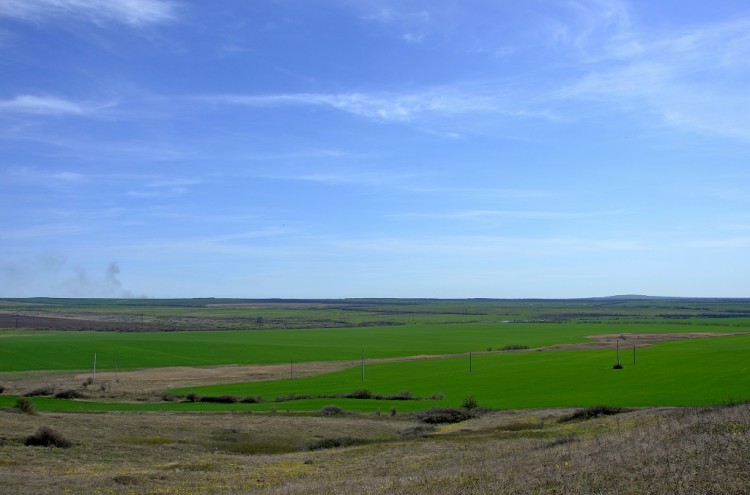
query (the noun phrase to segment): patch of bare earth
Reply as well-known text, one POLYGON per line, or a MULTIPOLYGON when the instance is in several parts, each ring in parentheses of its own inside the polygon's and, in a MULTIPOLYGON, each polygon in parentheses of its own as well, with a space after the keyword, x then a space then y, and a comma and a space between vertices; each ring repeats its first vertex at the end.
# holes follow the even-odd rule
POLYGON ((548 350, 595 349, 604 349, 615 348, 619 342, 619 346, 629 346, 646 347, 659 342, 690 339, 697 339, 748 334, 748 332, 734 333, 720 333, 694 332, 692 333, 641 333, 639 334, 627 333, 592 335, 585 337, 592 342, 573 344, 559 344, 542 348, 548 350))

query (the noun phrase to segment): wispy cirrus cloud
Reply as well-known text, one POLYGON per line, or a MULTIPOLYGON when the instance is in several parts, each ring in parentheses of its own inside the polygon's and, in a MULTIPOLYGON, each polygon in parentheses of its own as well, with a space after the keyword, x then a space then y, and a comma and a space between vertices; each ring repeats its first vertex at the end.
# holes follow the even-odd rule
POLYGON ((557 91, 555 97, 565 101, 589 101, 606 104, 606 108, 636 113, 651 119, 656 116, 662 125, 701 134, 719 135, 746 140, 750 138, 750 97, 745 89, 750 63, 750 18, 656 34, 631 30, 597 48, 590 46, 585 71, 575 82, 557 91))
POLYGON ((545 0, 530 0, 523 2, 429 2, 418 0, 371 0, 367 2, 347 2, 346 7, 358 10, 363 20, 385 27, 407 44, 420 44, 432 42, 442 47, 450 46, 451 50, 476 54, 486 54, 496 58, 502 58, 526 51, 529 45, 563 46, 581 49, 594 40, 600 41, 629 28, 632 22, 630 10, 627 4, 621 0, 571 0, 564 2, 549 2, 545 0))
POLYGON ((0 0, 0 16, 29 21, 35 21, 52 19, 60 17, 75 17, 99 24, 112 22, 137 26, 174 20, 176 13, 177 3, 167 0, 0 0))
POLYGON ((590 218, 613 216, 620 215, 626 212, 622 210, 583 212, 537 211, 525 210, 486 210, 466 210, 443 213, 408 213, 398 214, 397 217, 414 218, 425 218, 451 220, 488 219, 547 220, 578 220, 590 218))
POLYGON ((62 98, 50 96, 24 95, 18 95, 11 99, 0 100, 0 114, 5 113, 35 114, 38 115, 84 115, 92 112, 94 108, 81 103, 62 98))
POLYGON ((369 187, 375 187, 389 185, 397 185, 416 176, 407 172, 401 172, 357 171, 342 169, 336 170, 321 170, 312 172, 300 173, 288 173, 282 174, 278 173, 260 174, 255 175, 255 177, 272 180, 314 183, 332 186, 343 185, 353 185, 369 187))
POLYGON ((540 255, 563 256, 576 253, 619 251, 625 252, 646 250, 650 248, 639 240, 565 237, 532 238, 497 236, 427 236, 407 239, 401 238, 332 239, 328 241, 333 248, 349 251, 358 251, 388 253, 427 255, 475 256, 503 254, 520 254, 526 256, 536 256, 540 255))
POLYGON ((500 97, 473 93, 466 93, 453 89, 437 89, 408 93, 397 93, 379 92, 369 93, 359 92, 337 93, 298 93, 255 95, 230 94, 202 96, 196 99, 209 103, 218 104, 263 107, 294 106, 314 106, 327 107, 365 117, 387 121, 409 121, 422 115, 431 113, 452 114, 497 110, 500 105, 500 97))
POLYGON ((203 181, 199 179, 191 179, 176 178, 170 179, 155 180, 147 183, 139 189, 133 189, 126 192, 127 196, 142 198, 150 198, 167 197, 181 195, 189 192, 191 186, 201 184, 203 181))
POLYGON ((687 246, 692 248, 715 249, 731 249, 746 248, 750 247, 750 236, 741 236, 739 237, 735 237, 715 239, 708 239, 691 241, 687 243, 687 246))

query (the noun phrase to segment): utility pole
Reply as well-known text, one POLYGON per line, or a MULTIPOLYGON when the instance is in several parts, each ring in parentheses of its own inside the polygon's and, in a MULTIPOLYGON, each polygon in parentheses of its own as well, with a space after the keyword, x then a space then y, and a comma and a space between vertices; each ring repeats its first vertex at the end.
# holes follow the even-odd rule
POLYGON ((93 368, 92 377, 92 381, 95 381, 96 375, 96 353, 94 353, 93 358, 93 368))
POLYGON ((619 348, 619 338, 617 338, 616 341, 616 345, 617 361, 617 365, 619 366, 621 365, 620 361, 619 348))

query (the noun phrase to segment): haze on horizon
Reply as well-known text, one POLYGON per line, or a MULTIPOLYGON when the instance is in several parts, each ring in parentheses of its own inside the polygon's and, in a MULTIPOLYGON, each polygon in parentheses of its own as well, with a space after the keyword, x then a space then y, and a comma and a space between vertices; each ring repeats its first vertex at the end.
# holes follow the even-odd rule
POLYGON ((539 0, 520 2, 393 0, 277 0, 202 2, 182 0, 3 0, 0 9, 0 297, 151 297, 338 298, 342 297, 565 298, 634 294, 669 296, 748 297, 750 232, 750 6, 745 1, 539 0))

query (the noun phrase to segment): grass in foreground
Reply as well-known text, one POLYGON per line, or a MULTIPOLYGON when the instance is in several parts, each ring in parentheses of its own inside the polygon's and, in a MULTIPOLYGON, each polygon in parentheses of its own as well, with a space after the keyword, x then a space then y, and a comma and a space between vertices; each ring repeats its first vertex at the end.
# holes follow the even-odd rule
POLYGON ((286 494, 337 493, 439 494, 624 493, 745 494, 748 486, 747 463, 750 458, 750 404, 730 407, 674 410, 641 410, 581 421, 563 421, 573 410, 499 411, 449 427, 424 430, 414 419, 364 415, 323 417, 297 415, 133 413, 23 415, 0 411, 0 492, 24 494, 81 493, 243 494, 248 493, 286 494), (25 438, 42 427, 50 427, 75 443, 69 449, 23 446, 25 438), (331 447, 310 450, 313 445, 331 447))

